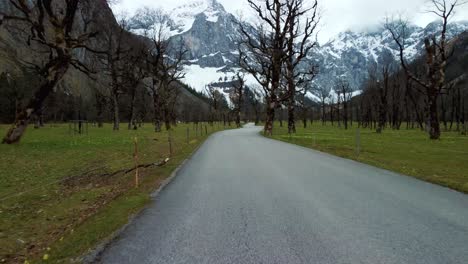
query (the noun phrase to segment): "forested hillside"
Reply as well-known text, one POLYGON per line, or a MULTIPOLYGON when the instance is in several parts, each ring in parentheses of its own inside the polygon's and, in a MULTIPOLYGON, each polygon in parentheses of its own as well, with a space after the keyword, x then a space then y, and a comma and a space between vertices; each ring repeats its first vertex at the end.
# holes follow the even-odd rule
MULTIPOLYGON (((128 32, 125 22, 117 21, 106 1, 77 1, 78 5, 71 35, 81 37, 83 41, 82 47, 73 48, 71 65, 50 94, 45 98, 44 103, 31 117, 38 127, 45 121, 62 122, 72 120, 85 120, 98 123, 107 122, 149 122, 154 120, 154 104, 150 86, 151 74, 142 71, 148 62, 142 53, 151 50, 152 41, 128 32), (114 62, 116 67, 111 69, 114 62)), ((1 1, 0 12, 5 14, 0 29, 0 123, 13 123, 21 109, 27 106, 45 77, 42 71, 55 53, 48 50, 48 44, 36 39, 28 33, 28 23, 18 23, 18 19, 7 19, 7 13, 22 17, 22 11, 15 7, 8 1, 1 1)), ((195 93, 187 86, 176 81, 170 84, 174 87, 174 103, 177 107, 171 107, 170 122, 180 119, 193 121, 202 119, 208 114, 208 99, 200 93, 195 93)), ((50 34, 55 28, 47 21, 43 23, 44 31, 50 34)), ((60 11, 61 6, 54 6, 56 12, 60 11)), ((38 15, 32 7, 33 17, 38 15)))

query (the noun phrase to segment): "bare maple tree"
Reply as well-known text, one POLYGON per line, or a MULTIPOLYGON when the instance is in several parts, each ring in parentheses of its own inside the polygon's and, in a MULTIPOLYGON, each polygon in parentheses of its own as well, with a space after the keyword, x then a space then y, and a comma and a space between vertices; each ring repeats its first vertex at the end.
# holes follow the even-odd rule
POLYGON ((126 91, 130 96, 130 102, 128 124, 128 129, 138 130, 137 121, 137 105, 138 95, 144 93, 141 88, 143 80, 147 75, 146 67, 145 63, 147 54, 145 45, 139 45, 135 43, 133 52, 130 55, 124 62, 124 68, 128 70, 126 70, 123 75, 123 86, 126 91))
POLYGON ((51 0, 8 0, 7 4, 11 7, 12 13, 0 13, 0 25, 8 28, 12 25, 16 28, 21 28, 22 37, 26 43, 37 51, 37 56, 44 58, 44 62, 35 64, 37 71, 40 75, 42 80, 37 86, 31 99, 19 110, 14 123, 3 139, 3 143, 10 144, 19 142, 27 127, 33 115, 37 114, 42 107, 44 102, 71 67, 88 74, 89 71, 85 64, 76 57, 78 50, 88 49, 87 43, 97 36, 97 31, 90 31, 88 22, 85 18, 82 29, 77 21, 80 14, 88 8, 88 0, 69 0, 65 1, 51 0))
POLYGON ((450 54, 447 37, 447 30, 450 18, 454 15, 455 8, 467 3, 466 1, 461 1, 455 0, 451 1, 443 0, 431 0, 430 2, 434 8, 429 12, 439 17, 442 21, 439 35, 430 36, 424 39, 426 63, 426 71, 425 78, 421 78, 411 70, 405 58, 405 50, 406 48, 404 39, 407 34, 407 23, 401 19, 390 21, 388 18, 385 25, 399 49, 399 57, 401 65, 408 78, 413 81, 424 89, 423 93, 426 97, 426 103, 428 122, 428 130, 430 138, 434 140, 440 139, 441 132, 438 111, 438 99, 441 94, 447 92, 450 87, 446 82, 446 69, 448 58, 450 54))
POLYGON ((347 131, 348 127, 349 119, 349 106, 352 96, 352 89, 350 84, 348 80, 344 79, 340 79, 337 81, 337 85, 338 103, 338 110, 340 107, 340 103, 343 107, 341 117, 338 111, 338 119, 339 121, 342 116, 343 120, 344 127, 347 131))
POLYGON ((205 94, 209 97, 209 101, 210 122, 212 126, 214 122, 219 120, 219 112, 221 107, 221 103, 223 95, 211 84, 205 87, 205 94))
POLYGON ((266 117, 264 131, 265 135, 272 135, 273 131, 273 124, 275 117, 275 110, 280 106, 282 102, 288 99, 289 93, 281 90, 281 83, 284 63, 287 57, 286 51, 287 41, 292 14, 288 8, 287 1, 277 0, 270 0, 259 2, 252 0, 248 0, 248 4, 258 17, 259 21, 258 25, 254 28, 250 28, 243 22, 239 23, 240 32, 241 36, 239 50, 239 61, 240 67, 253 76, 257 82, 261 85, 264 91, 266 104, 266 117))
POLYGON ((160 132, 163 119, 167 130, 171 129, 171 121, 174 114, 175 104, 179 95, 178 90, 177 82, 185 77, 184 66, 185 57, 188 51, 183 44, 177 45, 171 43, 164 30, 163 23, 153 31, 151 47, 148 56, 148 64, 152 77, 152 83, 150 87, 153 99, 154 113, 155 131, 160 132))
POLYGON ((104 65, 104 72, 111 78, 108 85, 113 115, 113 130, 117 132, 120 128, 120 98, 124 92, 123 82, 124 76, 127 72, 125 62, 130 54, 131 49, 128 44, 126 36, 128 33, 126 32, 125 23, 121 23, 117 29, 110 26, 105 29, 104 40, 103 46, 105 46, 105 51, 95 51, 100 59, 102 65, 104 65))
POLYGON ((287 90, 289 95, 287 104, 288 108, 288 129, 289 133, 296 133, 295 120, 295 111, 297 87, 300 81, 309 77, 303 75, 308 75, 315 76, 317 72, 317 67, 309 67, 300 64, 311 54, 312 49, 318 45, 316 35, 320 19, 318 11, 318 1, 314 0, 310 7, 306 6, 303 0, 288 0, 286 2, 290 21, 288 29, 287 39, 285 67, 285 77, 287 84, 287 90))
POLYGON ((301 84, 301 89, 299 89, 297 97, 296 103, 300 110, 301 118, 303 123, 303 127, 307 129, 307 120, 310 109, 311 111, 311 107, 309 104, 308 95, 311 91, 312 89, 311 84, 307 83, 306 83, 302 85, 301 84))
POLYGON ((312 94, 316 96, 320 101, 321 115, 322 125, 325 125, 326 123, 326 108, 328 100, 329 98, 330 100, 330 89, 324 86, 317 86, 312 89, 312 94))
POLYGON ((240 72, 238 72, 235 77, 234 93, 230 94, 231 100, 234 104, 234 109, 233 109, 235 116, 235 120, 237 127, 241 127, 241 117, 243 104, 245 85, 245 74, 240 72))

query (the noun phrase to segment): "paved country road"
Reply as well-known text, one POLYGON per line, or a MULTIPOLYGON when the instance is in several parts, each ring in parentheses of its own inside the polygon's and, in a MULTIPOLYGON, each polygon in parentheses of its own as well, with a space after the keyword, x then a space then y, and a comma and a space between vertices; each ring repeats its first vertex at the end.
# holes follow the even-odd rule
POLYGON ((180 171, 177 177, 101 256, 101 263, 285 263, 369 263, 373 264, 392 263, 425 264, 468 263, 468 195, 369 166, 300 147, 264 138, 259 135, 259 128, 249 126, 243 129, 221 132, 212 136, 180 171))

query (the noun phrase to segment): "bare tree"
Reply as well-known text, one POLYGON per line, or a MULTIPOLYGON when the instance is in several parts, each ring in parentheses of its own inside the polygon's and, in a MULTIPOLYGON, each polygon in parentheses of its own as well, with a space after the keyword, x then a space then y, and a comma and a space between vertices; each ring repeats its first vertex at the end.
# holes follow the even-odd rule
POLYGON ((256 13, 260 21, 254 29, 247 27, 242 21, 239 25, 241 37, 239 50, 240 56, 240 65, 246 72, 251 74, 262 87, 264 91, 266 99, 266 117, 264 131, 265 135, 272 135, 273 125, 275 117, 275 111, 280 105, 284 101, 288 99, 289 93, 280 90, 283 69, 283 65, 287 56, 285 51, 292 13, 288 9, 287 1, 277 0, 259 2, 252 0, 248 0, 249 7, 256 13))
POLYGON ((102 94, 100 90, 98 89, 94 89, 95 102, 96 112, 96 117, 97 125, 100 129, 101 128, 103 127, 104 117, 104 113, 105 109, 108 104, 108 101, 106 96, 102 94))
POLYGON ((352 89, 349 82, 345 79, 340 79, 337 84, 338 88, 337 87, 338 93, 339 102, 341 102, 343 109, 342 114, 344 127, 347 131, 348 127, 349 115, 349 105, 350 101, 352 98, 352 89))
POLYGON ((375 81, 375 85, 377 90, 378 97, 377 101, 378 117, 378 125, 376 131, 377 133, 381 133, 385 127, 387 122, 388 102, 388 96, 390 88, 390 75, 392 74, 390 65, 382 65, 381 79, 376 77, 375 81))
POLYGON ((289 133, 296 133, 295 120, 295 115, 296 95, 298 82, 302 80, 306 74, 315 76, 317 69, 316 67, 307 67, 303 65, 301 70, 301 63, 311 52, 314 47, 318 44, 316 39, 311 39, 315 36, 320 19, 318 13, 318 1, 314 0, 310 7, 306 7, 303 0, 289 0, 286 1, 289 19, 289 24, 287 38, 286 55, 285 66, 286 70, 285 76, 287 84, 288 95, 288 129, 289 133))
POLYGON ((13 12, 9 13, 0 13, 0 25, 10 28, 20 28, 24 40, 28 45, 32 45, 38 49, 36 50, 38 57, 45 58, 43 62, 34 65, 42 80, 35 91, 33 96, 23 108, 19 110, 15 121, 13 125, 8 131, 2 142, 10 144, 19 142, 33 115, 37 114, 42 107, 45 100, 61 80, 71 66, 80 71, 88 73, 89 69, 76 56, 78 50, 88 49, 87 43, 96 36, 98 32, 89 30, 89 21, 85 21, 84 28, 78 28, 77 18, 81 11, 87 9, 88 1, 84 0, 71 0, 65 1, 43 0, 8 0, 8 4, 12 7, 13 12))
POLYGON ((311 90, 311 85, 310 83, 306 83, 302 85, 301 84, 301 88, 298 92, 297 100, 297 104, 300 110, 302 122, 303 122, 303 127, 307 129, 307 122, 308 114, 311 108, 309 104, 309 101, 307 96, 310 92, 312 89, 311 90))
POLYGON ((147 54, 145 45, 139 45, 136 43, 133 45, 134 49, 130 55, 124 62, 124 68, 127 69, 123 74, 123 86, 126 91, 130 96, 130 102, 128 124, 128 129, 138 130, 137 121, 137 106, 138 94, 142 92, 140 88, 143 80, 147 75, 146 67, 145 62, 147 54))
POLYGON ((405 78, 404 74, 399 73, 394 76, 393 81, 391 96, 391 116, 390 114, 391 119, 392 129, 394 129, 399 130, 401 126, 402 120, 402 114, 401 107, 403 98, 402 97, 402 88, 405 78))
POLYGON ((166 130, 171 130, 171 121, 175 121, 174 116, 175 118, 175 105, 178 99, 180 86, 179 88, 177 82, 185 77, 183 63, 185 59, 185 55, 187 52, 183 45, 181 45, 175 49, 173 53, 169 53, 173 56, 169 57, 169 56, 163 58, 161 68, 159 80, 160 80, 159 85, 160 92, 162 92, 163 106, 163 113, 165 124, 166 130))
POLYGON ((262 110, 262 103, 263 105, 262 99, 265 97, 262 93, 263 89, 257 85, 253 85, 249 91, 249 100, 253 109, 255 116, 255 125, 258 125, 260 122, 262 110))
POLYGON ((241 117, 243 104, 245 85, 245 74, 238 72, 236 75, 236 81, 234 87, 234 93, 231 94, 231 100, 234 104, 234 109, 233 109, 235 114, 236 122, 237 127, 241 127, 241 117))
POLYGON ((120 129, 120 98, 124 91, 123 83, 124 81, 124 74, 127 74, 127 70, 125 66, 125 61, 130 54, 131 48, 126 44, 127 39, 125 38, 127 33, 125 27, 126 26, 123 21, 118 29, 111 26, 107 27, 105 31, 104 38, 106 47, 105 51, 96 51, 101 62, 104 66, 104 72, 110 77, 110 81, 108 85, 110 97, 110 100, 113 112, 113 130, 116 131, 120 129))
MULTIPOLYGON (((222 102, 224 98, 222 94, 211 84, 205 87, 205 93, 208 97, 209 98, 210 110, 210 122, 212 125, 215 121, 219 121, 220 114, 222 102)), ((224 113, 223 115, 223 120, 225 124, 226 122, 226 117, 224 113)))
POLYGON ((330 97, 330 89, 327 88, 323 86, 317 86, 312 90, 312 94, 319 98, 321 105, 321 115, 322 125, 325 125, 326 123, 326 111, 327 99, 331 98, 330 97))
POLYGON ((152 93, 155 116, 155 132, 161 132, 161 121, 164 120, 167 131, 171 128, 171 119, 173 106, 177 100, 179 93, 176 91, 180 88, 175 83, 185 77, 183 64, 187 51, 182 44, 177 47, 172 44, 163 29, 163 24, 153 32, 152 45, 149 56, 149 64, 152 74, 152 84, 150 88, 152 93))
POLYGON ((447 42, 447 28, 450 18, 454 15, 455 8, 467 3, 456 0, 450 1, 444 0, 432 0, 429 2, 433 5, 434 9, 429 12, 434 14, 443 20, 439 36, 432 36, 428 37, 424 40, 426 61, 426 79, 421 78, 411 70, 405 58, 405 44, 404 40, 407 33, 407 23, 401 20, 391 21, 388 18, 385 26, 392 36, 393 39, 399 48, 399 52, 400 62, 405 72, 410 79, 422 87, 425 91, 422 91, 426 97, 429 132, 430 139, 434 140, 439 139, 441 134, 438 111, 438 98, 440 94, 446 92, 449 88, 446 82, 446 76, 445 72, 449 54, 447 42))

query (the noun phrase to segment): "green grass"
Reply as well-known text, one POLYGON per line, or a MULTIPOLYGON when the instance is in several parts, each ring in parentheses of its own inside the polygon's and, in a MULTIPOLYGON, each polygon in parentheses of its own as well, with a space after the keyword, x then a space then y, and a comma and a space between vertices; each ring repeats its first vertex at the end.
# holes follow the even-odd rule
MULTIPOLYGON (((134 146, 134 138, 139 137, 139 164, 158 162, 169 156, 168 132, 155 133, 152 125, 148 124, 136 131, 124 129, 118 132, 112 131, 110 124, 102 128, 90 127, 87 135, 74 135, 70 133, 68 125, 47 126, 40 129, 29 128, 21 143, 17 145, 0 145, 0 262, 14 263, 33 262, 70 262, 73 258, 80 256, 127 222, 129 216, 143 208, 149 200, 149 194, 159 186, 162 181, 206 139, 205 128, 202 135, 196 135, 193 125, 180 124, 171 132, 173 141, 173 155, 169 163, 162 167, 154 167, 140 170, 141 182, 139 189, 135 188, 134 173, 107 176, 103 175, 134 166, 133 154, 134 146), (187 143, 187 128, 190 128, 190 137, 187 143), (41 260, 45 255, 48 260, 41 260)), ((221 130, 221 126, 208 127, 208 134, 221 130)), ((0 125, 0 135, 4 134, 8 126, 0 125)))
POLYGON ((428 139, 428 135, 420 130, 410 130, 402 129, 398 131, 389 129, 380 134, 368 129, 360 129, 360 152, 358 156, 356 149, 357 127, 352 127, 348 130, 329 124, 323 127, 321 123, 317 123, 305 129, 297 122, 297 134, 289 135, 286 127, 279 127, 279 124, 275 124, 274 134, 272 138, 325 152, 342 157, 354 160, 397 172, 457 190, 468 194, 468 136, 463 136, 456 132, 443 132, 441 140, 433 141, 428 139))

